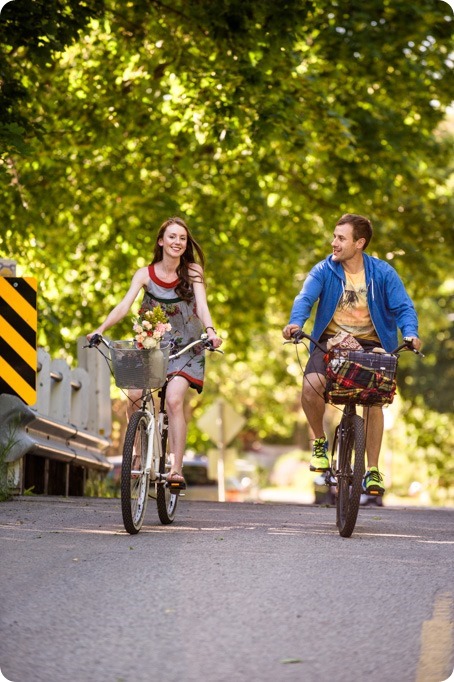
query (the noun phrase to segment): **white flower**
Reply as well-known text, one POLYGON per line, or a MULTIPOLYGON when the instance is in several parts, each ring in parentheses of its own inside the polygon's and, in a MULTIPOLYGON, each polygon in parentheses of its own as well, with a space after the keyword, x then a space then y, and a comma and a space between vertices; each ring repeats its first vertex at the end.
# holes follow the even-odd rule
POLYGON ((157 345, 157 340, 151 336, 146 336, 142 342, 144 348, 147 349, 151 349, 156 347, 157 345))

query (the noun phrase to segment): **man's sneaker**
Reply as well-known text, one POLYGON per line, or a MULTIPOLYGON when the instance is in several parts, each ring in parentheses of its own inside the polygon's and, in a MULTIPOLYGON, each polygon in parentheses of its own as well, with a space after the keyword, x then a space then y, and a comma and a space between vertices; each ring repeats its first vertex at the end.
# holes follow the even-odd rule
POLYGON ((365 493, 371 495, 378 495, 382 496, 385 491, 383 484, 383 477, 380 473, 377 467, 370 467, 370 470, 367 471, 364 477, 363 484, 363 488, 365 493))
POLYGON ((323 472, 329 469, 329 461, 327 453, 328 445, 328 441, 323 437, 314 440, 313 445, 312 452, 312 456, 310 460, 310 471, 323 472))

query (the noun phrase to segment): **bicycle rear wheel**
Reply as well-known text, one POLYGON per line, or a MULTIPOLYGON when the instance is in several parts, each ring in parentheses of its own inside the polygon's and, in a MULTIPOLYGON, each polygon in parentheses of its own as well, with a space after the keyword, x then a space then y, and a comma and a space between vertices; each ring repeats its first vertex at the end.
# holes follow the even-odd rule
MULTIPOLYGON (((167 525, 173 522, 175 517, 179 494, 170 491, 165 482, 158 482, 156 492, 158 515, 160 520, 163 525, 167 525)), ((170 469, 170 462, 168 462, 167 443, 167 420, 162 433, 161 440, 162 445, 159 463, 159 474, 166 474, 170 469)))
POLYGON ((337 524, 339 532, 342 537, 350 537, 355 527, 359 508, 362 489, 362 484, 365 468, 365 445, 364 422, 362 418, 354 412, 345 412, 337 431, 338 443, 338 466, 336 472, 338 494, 337 499, 337 524))
POLYGON ((149 474, 145 472, 146 461, 148 446, 148 435, 147 431, 148 417, 141 409, 134 412, 130 418, 124 441, 121 480, 121 504, 124 527, 128 533, 135 534, 140 531, 145 514, 149 484, 149 474))

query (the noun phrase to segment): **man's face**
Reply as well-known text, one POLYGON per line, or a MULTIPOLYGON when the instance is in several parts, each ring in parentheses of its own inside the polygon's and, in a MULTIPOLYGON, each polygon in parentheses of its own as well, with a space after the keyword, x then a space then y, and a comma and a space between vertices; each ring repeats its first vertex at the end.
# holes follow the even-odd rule
POLYGON ((364 243, 364 239, 362 238, 356 241, 353 238, 353 226, 349 223, 336 226, 333 239, 331 243, 333 250, 333 260, 339 262, 344 262, 358 256, 362 251, 364 243))

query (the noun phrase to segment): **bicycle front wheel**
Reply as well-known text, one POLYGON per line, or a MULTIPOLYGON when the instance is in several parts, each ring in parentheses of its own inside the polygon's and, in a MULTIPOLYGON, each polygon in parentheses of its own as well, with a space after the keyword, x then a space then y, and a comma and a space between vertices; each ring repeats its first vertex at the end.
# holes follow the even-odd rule
POLYGON ((139 532, 142 526, 146 509, 149 484, 149 474, 145 472, 148 446, 148 435, 147 431, 148 417, 141 409, 134 412, 130 418, 124 441, 121 480, 121 504, 124 527, 128 533, 135 534, 139 532))
POLYGON ((339 532, 342 537, 350 537, 355 527, 359 508, 362 489, 362 483, 365 470, 365 443, 364 422, 362 418, 355 413, 344 415, 338 429, 338 466, 336 472, 338 494, 337 499, 337 524, 339 532))
MULTIPOLYGON (((179 494, 170 491, 165 482, 158 482, 156 491, 158 515, 160 520, 163 525, 167 525, 173 522, 175 517, 179 494)), ((164 428, 162 435, 162 445, 161 454, 159 462, 159 473, 164 474, 170 472, 170 462, 168 461, 167 444, 167 428, 164 428)))

